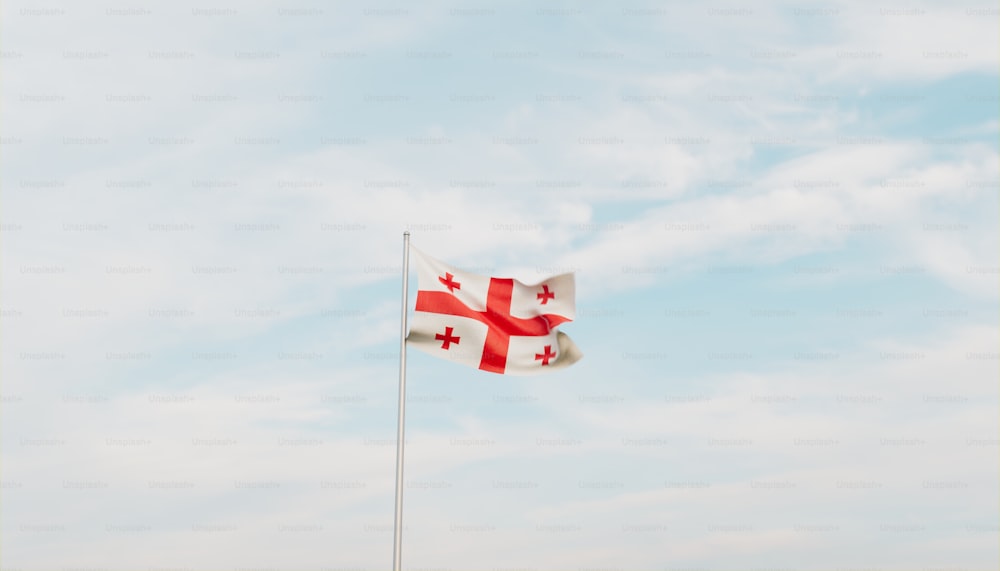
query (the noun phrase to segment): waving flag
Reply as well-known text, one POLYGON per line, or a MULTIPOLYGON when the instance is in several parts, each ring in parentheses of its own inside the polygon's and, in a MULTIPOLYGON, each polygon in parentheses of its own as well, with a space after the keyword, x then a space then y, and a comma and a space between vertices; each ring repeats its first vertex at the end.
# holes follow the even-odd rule
POLYGON ((568 366, 581 358, 582 354, 569 337, 555 328, 575 317, 575 281, 572 273, 555 276, 535 285, 527 285, 510 278, 485 277, 460 270, 430 257, 412 247, 418 274, 418 288, 414 316, 406 340, 409 345, 435 356, 499 374, 530 375, 568 366))

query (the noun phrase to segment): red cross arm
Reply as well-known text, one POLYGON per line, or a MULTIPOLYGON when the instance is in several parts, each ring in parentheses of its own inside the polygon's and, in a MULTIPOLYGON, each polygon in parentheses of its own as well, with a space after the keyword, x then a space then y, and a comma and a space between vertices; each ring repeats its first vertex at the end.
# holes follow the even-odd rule
POLYGON ((415 310, 420 311, 458 316, 476 319, 482 321, 480 313, 468 307, 452 294, 438 291, 428 291, 418 290, 415 306, 415 310))
POLYGON ((545 314, 532 318, 520 318, 495 312, 479 312, 471 309, 454 296, 446 292, 428 291, 418 291, 414 310, 471 318, 497 328, 511 335, 534 336, 548 334, 551 329, 561 324, 572 320, 561 315, 551 314, 545 314))

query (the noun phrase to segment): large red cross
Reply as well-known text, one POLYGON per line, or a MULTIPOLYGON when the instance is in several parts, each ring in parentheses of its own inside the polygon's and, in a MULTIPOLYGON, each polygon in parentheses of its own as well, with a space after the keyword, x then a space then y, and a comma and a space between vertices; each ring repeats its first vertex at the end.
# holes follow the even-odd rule
POLYGON ((509 278, 490 278, 485 311, 472 310, 452 294, 441 291, 418 290, 415 306, 415 311, 421 311, 465 317, 478 320, 489 327, 479 369, 502 374, 505 370, 510 338, 512 336, 541 336, 549 334, 551 329, 571 319, 555 314, 546 314, 528 318, 513 317, 510 312, 514 280, 509 278))

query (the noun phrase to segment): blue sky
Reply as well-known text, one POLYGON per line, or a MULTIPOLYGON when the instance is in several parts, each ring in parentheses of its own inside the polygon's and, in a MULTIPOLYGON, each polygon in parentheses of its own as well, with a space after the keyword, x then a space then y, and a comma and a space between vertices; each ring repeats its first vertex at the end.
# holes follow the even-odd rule
POLYGON ((563 326, 586 356, 569 370, 534 378, 499 377, 409 352, 404 565, 410 569, 671 569, 983 569, 998 565, 998 437, 998 8, 991 3, 626 3, 333 4, 303 3, 5 3, 0 14, 1 64, 0 359, 0 566, 4 569, 385 569, 391 562, 401 234, 407 228, 422 251, 470 271, 531 281, 576 271, 578 319, 563 326))

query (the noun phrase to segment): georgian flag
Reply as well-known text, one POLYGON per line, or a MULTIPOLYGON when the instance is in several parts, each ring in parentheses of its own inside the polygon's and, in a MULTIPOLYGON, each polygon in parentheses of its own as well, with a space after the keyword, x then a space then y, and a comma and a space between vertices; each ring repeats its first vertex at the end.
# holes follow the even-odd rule
POLYGON ((555 276, 535 285, 527 285, 513 279, 485 277, 462 271, 430 257, 411 246, 418 274, 418 288, 414 314, 407 339, 408 345, 435 356, 498 374, 530 375, 568 366, 580 359, 582 354, 569 337, 555 328, 575 317, 575 281, 572 273, 555 276))

